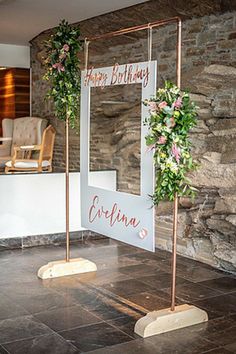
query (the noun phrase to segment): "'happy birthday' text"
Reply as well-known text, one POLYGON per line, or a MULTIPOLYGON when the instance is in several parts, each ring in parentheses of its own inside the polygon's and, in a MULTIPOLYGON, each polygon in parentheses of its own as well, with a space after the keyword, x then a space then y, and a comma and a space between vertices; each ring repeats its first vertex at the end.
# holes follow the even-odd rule
POLYGON ((99 71, 99 70, 92 67, 86 71, 84 82, 85 86, 91 85, 95 87, 99 87, 104 88, 105 86, 123 84, 129 84, 142 83, 144 88, 147 86, 150 74, 148 64, 145 68, 141 68, 139 64, 128 64, 120 66, 119 64, 115 64, 112 68, 112 70, 108 72, 99 71))

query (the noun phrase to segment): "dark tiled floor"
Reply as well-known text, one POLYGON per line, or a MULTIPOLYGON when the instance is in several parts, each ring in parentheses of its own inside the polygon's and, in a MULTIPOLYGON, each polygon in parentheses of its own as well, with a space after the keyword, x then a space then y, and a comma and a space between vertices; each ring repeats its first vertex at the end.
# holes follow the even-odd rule
POLYGON ((169 306, 169 298, 171 273, 170 254, 159 250, 154 254, 108 240, 99 240, 73 245, 71 251, 72 257, 86 257, 96 262, 98 269, 98 273, 93 273, 41 281, 36 276, 38 268, 51 260, 63 259, 65 252, 62 246, 50 246, 27 249, 23 251, 0 251, 0 354, 68 354, 73 353, 108 354, 191 354, 196 353, 223 354, 236 353, 236 279, 232 276, 203 264, 178 256, 177 277, 177 304, 188 302, 207 310, 210 320, 206 323, 144 339, 133 333, 135 322, 147 312, 164 308, 169 306))

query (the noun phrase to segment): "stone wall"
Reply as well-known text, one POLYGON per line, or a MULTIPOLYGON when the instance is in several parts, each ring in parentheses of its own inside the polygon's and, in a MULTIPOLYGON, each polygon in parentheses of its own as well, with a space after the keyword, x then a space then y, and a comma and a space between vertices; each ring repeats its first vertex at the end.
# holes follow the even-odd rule
MULTIPOLYGON (((183 24, 183 44, 182 87, 189 87, 193 99, 199 107, 199 118, 197 127, 193 130, 191 136, 193 147, 193 153, 199 161, 201 168, 191 176, 195 185, 200 189, 195 202, 183 198, 180 202, 178 244, 178 252, 182 254, 230 271, 236 270, 236 152, 235 148, 236 130, 236 11, 219 14, 215 14, 189 19, 186 14, 183 24)), ((121 91, 114 89, 102 92, 96 91, 93 95, 93 104, 91 122, 91 160, 90 164, 92 169, 103 169, 114 168, 118 170, 118 190, 139 193, 139 174, 140 94, 138 89, 131 90, 124 87, 121 91), (106 101, 120 101, 115 104, 107 104, 106 101)), ((32 42, 33 104, 33 115, 48 117, 57 130, 57 134, 53 168, 60 170, 64 168, 64 125, 53 117, 52 105, 45 101, 46 83, 42 81, 43 70, 42 65, 42 57, 44 53, 43 41, 50 33, 50 31, 37 36, 32 42)), ((138 38, 136 34, 127 36, 104 43, 91 44, 90 65, 102 66, 147 60, 147 41, 146 34, 138 38)), ((175 79, 175 53, 176 37, 175 26, 170 26, 153 31, 153 46, 152 57, 158 61, 158 86, 162 85, 164 79, 175 79)), ((127 18, 137 19, 138 24, 141 20, 142 6, 130 7, 125 14, 121 11, 91 19, 80 24, 83 36, 89 35, 92 27, 95 32, 105 31, 103 24, 114 18, 115 20, 108 30, 127 26, 127 18)), ((171 249, 172 204, 163 202, 157 209, 156 243, 159 248, 171 249)), ((71 132, 70 155, 71 161, 70 170, 79 169, 79 136, 71 132)), ((152 10, 156 2, 146 3, 145 22, 152 21, 155 15, 152 10)))

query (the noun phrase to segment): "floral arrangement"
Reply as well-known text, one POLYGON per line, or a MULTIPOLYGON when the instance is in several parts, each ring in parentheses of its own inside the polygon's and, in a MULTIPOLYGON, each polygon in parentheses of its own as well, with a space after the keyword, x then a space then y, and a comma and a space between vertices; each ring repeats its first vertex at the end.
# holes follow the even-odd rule
POLYGON ((55 107, 55 114, 59 119, 64 120, 68 117, 70 126, 74 128, 78 126, 79 118, 80 86, 80 76, 78 52, 81 50, 81 45, 79 40, 80 30, 79 28, 75 28, 71 26, 63 19, 55 31, 55 32, 46 43, 46 49, 47 57, 45 61, 46 73, 43 78, 50 81, 51 87, 46 97, 53 99, 55 107))
POLYGON ((154 150, 154 162, 156 169, 156 182, 154 194, 152 197, 154 206, 158 204, 161 200, 174 200, 176 194, 179 196, 194 196, 197 189, 191 186, 191 181, 187 178, 186 174, 198 166, 191 156, 191 145, 188 134, 190 129, 196 125, 197 112, 195 104, 191 102, 188 92, 181 93, 180 89, 171 82, 165 82, 165 87, 158 89, 155 97, 143 102, 149 109, 150 116, 146 118, 144 124, 148 125, 149 132, 145 139, 149 150, 154 150))

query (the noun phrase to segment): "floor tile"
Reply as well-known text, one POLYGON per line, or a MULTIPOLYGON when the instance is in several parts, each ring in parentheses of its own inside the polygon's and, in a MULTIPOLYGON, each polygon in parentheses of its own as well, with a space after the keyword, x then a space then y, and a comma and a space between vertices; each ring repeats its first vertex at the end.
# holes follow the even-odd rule
POLYGON ((16 318, 4 320, 0 321, 0 344, 3 344, 9 342, 41 335, 48 334, 52 333, 52 330, 32 316, 22 316, 16 318))
POLYGON ((236 279, 234 279, 231 277, 221 277, 221 278, 204 281, 203 280, 200 284, 220 292, 229 293, 235 291, 236 291, 236 279))
POLYGON ((34 316, 43 323, 55 331, 59 331, 71 329, 77 327, 94 323, 101 322, 101 320, 84 309, 79 306, 75 306, 71 307, 67 307, 38 313, 34 316))
POLYGON ((128 302, 124 299, 122 301, 104 296, 103 298, 97 299, 97 301, 86 305, 85 308, 93 314, 97 316, 102 319, 106 320, 118 318, 123 316, 126 315, 134 316, 138 314, 144 314, 139 309, 138 310, 136 305, 134 305, 134 306, 128 302))
POLYGON ((13 270, 8 268, 8 266, 6 266, 6 268, 1 269, 0 278, 0 285, 2 286, 6 284, 11 284, 16 283, 14 284, 19 284, 23 282, 30 282, 35 280, 36 274, 28 269, 23 269, 22 267, 18 266, 18 268, 14 269, 13 270))
POLYGON ((186 266, 186 264, 182 264, 180 261, 178 264, 177 262, 177 276, 181 277, 188 280, 192 282, 201 282, 207 280, 219 278, 220 278, 226 275, 222 272, 217 270, 209 269, 199 265, 197 266, 192 265, 186 266))
POLYGON ((25 315, 29 315, 28 311, 27 311, 23 308, 21 306, 17 305, 11 300, 6 296, 2 294, 0 294, 0 320, 6 319, 8 318, 17 317, 25 315))
POLYGON ((79 353, 78 349, 73 346, 72 344, 68 343, 65 339, 60 336, 56 334, 51 334, 28 339, 21 340, 6 344, 4 346, 10 354, 66 354, 70 354, 79 353))
POLYGON ((208 351, 205 351, 200 354, 230 354, 230 351, 229 351, 222 347, 218 348, 208 351))
MULTIPOLYGON (((230 344, 225 346, 225 349, 229 351, 230 353, 234 353, 235 354, 236 352, 236 340, 234 341, 230 344)), ((235 338, 235 333, 234 336, 235 338)))
POLYGON ((218 328, 218 331, 215 330, 215 331, 212 330, 211 332, 207 333, 207 339, 218 344, 218 345, 224 347, 222 346, 230 345, 234 344, 236 341, 236 322, 235 322, 230 325, 225 326, 225 321, 221 321, 221 328, 218 328))
POLYGON ((199 354, 206 351, 219 347, 215 344, 210 342, 205 339, 201 338, 201 332, 195 332, 193 331, 187 335, 186 334, 185 330, 180 329, 162 334, 146 338, 146 341, 158 348, 159 352, 164 354, 168 353, 169 354, 199 354))
POLYGON ((219 295, 221 296, 217 296, 199 301, 193 301, 193 304, 207 311, 209 319, 230 316, 236 314, 236 302, 234 297, 230 295, 219 295))
POLYGON ((86 352, 97 349, 104 348, 104 347, 114 345, 132 340, 131 337, 106 323, 101 323, 93 325, 87 326, 74 329, 68 331, 60 332, 60 335, 64 337, 68 341, 77 347, 81 352, 86 352))
MULTIPOLYGON (((132 276, 133 275, 128 275, 122 274, 122 272, 116 269, 115 270, 105 269, 103 270, 99 270, 96 272, 94 272, 94 276, 90 276, 92 275, 88 273, 85 273, 79 276, 78 279, 80 282, 88 284, 88 283, 100 285, 108 284, 115 281, 127 280, 131 278, 132 276)), ((120 268, 121 270, 124 268, 120 268)))
POLYGON ((107 321, 108 324, 112 325, 130 336, 134 338, 140 338, 139 336, 134 333, 134 328, 136 321, 142 317, 142 315, 137 313, 132 316, 125 315, 122 317, 110 320, 107 321))
MULTIPOLYGON (((151 286, 156 288, 157 289, 161 290, 163 289, 167 289, 171 287, 172 278, 171 274, 163 272, 160 272, 155 275, 147 276, 143 276, 139 278, 139 281, 143 283, 151 286)), ((184 278, 176 277, 176 284, 179 285, 177 284, 189 283, 188 281, 183 279, 184 278)))
POLYGON ((145 291, 153 290, 154 290, 154 286, 150 286, 152 285, 142 283, 142 282, 135 279, 132 279, 128 280, 116 282, 111 283, 106 285, 104 288, 118 295, 123 296, 129 295, 145 291))
POLYGON ((0 344, 0 354, 8 354, 8 350, 7 352, 0 344))
MULTIPOLYGON (((69 293, 70 290, 82 288, 82 286, 79 281, 79 275, 75 275, 71 276, 61 277, 43 280, 41 282, 42 286, 46 291, 46 288, 49 292, 51 291, 55 291, 59 293, 69 293)), ((96 275, 95 271, 91 273, 88 273, 88 277, 94 278, 96 275)))
POLYGON ((118 257, 110 257, 106 258, 102 257, 95 260, 94 260, 96 264, 98 269, 118 269, 121 267, 130 266, 128 265, 133 265, 141 263, 141 259, 136 259, 130 256, 126 255, 118 257))
POLYGON ((31 297, 27 296, 21 296, 23 297, 17 299, 17 304, 18 304, 24 308, 32 314, 37 313, 48 310, 52 310, 58 308, 70 306, 72 306, 74 303, 73 299, 70 296, 51 293, 47 293, 49 294, 37 295, 31 297))
POLYGON ((68 290, 70 295, 73 299, 76 304, 82 306, 82 307, 101 319, 108 319, 120 317, 127 313, 131 313, 136 312, 136 309, 126 304, 125 299, 118 300, 116 295, 113 294, 102 288, 87 287, 85 286, 82 288, 76 289, 72 289, 68 290))
POLYGON ((112 346, 92 351, 91 351, 87 354, 140 354, 158 354, 162 353, 163 354, 168 354, 157 347, 155 347, 150 343, 142 339, 137 339, 132 341, 114 346, 112 346))
POLYGON ((163 298, 160 297, 156 295, 154 295, 148 292, 144 292, 140 293, 127 296, 127 299, 132 302, 141 306, 149 311, 159 310, 162 309, 170 307, 170 300, 167 299, 167 297, 163 298))
POLYGON ((52 294, 52 292, 50 289, 46 288, 43 286, 41 281, 35 276, 35 280, 27 282, 15 283, 13 282, 9 284, 5 284, 5 285, 1 287, 3 293, 7 296, 16 301, 23 298, 28 297, 33 298, 31 297, 48 294, 52 294))
POLYGON ((136 264, 138 265, 134 265, 120 268, 120 273, 126 274, 127 275, 131 275, 134 277, 140 277, 138 276, 143 275, 147 274, 149 275, 153 274, 156 274, 157 272, 156 268, 153 266, 142 264, 136 264))
MULTIPOLYGON (((177 281, 176 290, 176 297, 182 301, 191 302, 203 299, 205 298, 209 298, 221 294, 220 292, 195 283, 191 283, 191 282, 179 284, 177 281)), ((166 289, 170 294, 171 289, 169 288, 170 289, 166 289)))
POLYGON ((66 250, 65 246, 54 245, 50 245, 48 246, 41 246, 35 247, 31 249, 32 254, 33 254, 40 257, 44 260, 44 263, 50 261, 65 259, 65 256, 66 250))

